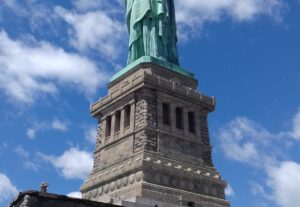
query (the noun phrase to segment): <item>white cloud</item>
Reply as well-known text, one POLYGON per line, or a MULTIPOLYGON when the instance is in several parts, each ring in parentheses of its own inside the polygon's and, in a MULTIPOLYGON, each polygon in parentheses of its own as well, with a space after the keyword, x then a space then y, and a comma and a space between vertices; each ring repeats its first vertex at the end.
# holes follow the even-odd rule
POLYGON ((24 103, 32 103, 37 96, 41 94, 55 94, 58 90, 58 85, 69 85, 74 86, 87 95, 93 94, 100 85, 104 84, 107 77, 106 73, 100 71, 94 63, 88 59, 73 53, 69 53, 61 48, 57 48, 46 42, 38 42, 36 41, 30 45, 24 42, 10 39, 5 32, 1 31, 0 34, 0 89, 12 100, 24 103))
POLYGON ((269 201, 272 201, 281 207, 292 207, 297 206, 300 202, 299 196, 300 188, 300 164, 294 161, 289 158, 291 149, 299 144, 298 140, 300 112, 298 111, 292 120, 293 126, 289 131, 284 131, 273 134, 259 124, 244 117, 238 117, 224 126, 218 132, 218 137, 220 141, 222 149, 227 157, 236 161, 247 164, 251 167, 258 169, 266 175, 262 178, 265 178, 265 183, 250 182, 251 188, 253 194, 269 201))
MULTIPOLYGON (((58 7, 55 8, 56 14, 61 17, 73 27, 71 31, 72 37, 71 44, 80 50, 93 49, 97 50, 105 57, 116 59, 120 53, 120 45, 125 44, 127 36, 126 33, 125 21, 119 19, 120 15, 124 16, 124 1, 114 0, 108 2, 104 1, 90 0, 74 0, 73 4, 76 9, 71 11, 58 7)), ((282 15, 287 6, 283 0, 209 0, 176 0, 175 3, 177 20, 179 31, 179 36, 183 38, 193 35, 201 30, 205 23, 210 22, 219 22, 226 17, 230 17, 233 21, 238 22, 250 21, 255 19, 260 16, 268 16, 279 22, 282 20, 282 15)))
POLYGON ((27 129, 26 134, 28 138, 33 139, 35 138, 38 132, 43 131, 53 130, 56 131, 63 132, 67 131, 69 126, 69 122, 68 121, 64 121, 56 118, 49 122, 41 121, 33 123, 31 127, 27 129))
POLYGON ((82 11, 98 10, 99 9, 108 11, 106 12, 111 12, 115 10, 120 10, 120 8, 119 6, 123 4, 123 0, 115 0, 111 1, 103 0, 73 0, 72 3, 75 7, 77 10, 82 11))
POLYGON ((251 185, 251 190, 252 194, 256 195, 254 196, 260 195, 258 196, 268 197, 266 192, 265 191, 264 185, 263 187, 261 184, 251 181, 251 182, 248 183, 251 185))
POLYGON ((86 140, 87 140, 91 143, 93 144, 96 143, 97 133, 97 127, 93 126, 86 126, 85 129, 85 136, 86 140))
POLYGON ((30 153, 21 146, 19 146, 15 148, 13 152, 17 154, 18 155, 23 158, 23 165, 25 169, 32 170, 36 172, 38 172, 39 167, 37 163, 33 162, 31 158, 30 157, 30 153))
POLYGON ((269 16, 273 18, 278 21, 280 21, 282 17, 282 13, 286 6, 283 0, 217 0, 179 0, 176 1, 177 15, 177 20, 181 29, 180 32, 185 32, 187 31, 182 31, 182 27, 186 29, 187 28, 196 31, 203 26, 204 22, 217 22, 226 16, 230 17, 235 21, 239 22, 253 20, 258 16, 263 15, 269 16))
POLYGON ((300 190, 300 164, 295 162, 289 161, 285 162, 283 162, 277 167, 272 167, 268 169, 268 177, 269 175, 268 182, 269 186, 273 191, 273 198, 280 207, 292 207, 299 206, 300 202, 300 198, 299 194, 300 190))
POLYGON ((71 43, 74 46, 78 49, 82 51, 89 49, 93 49, 99 51, 101 55, 108 59, 108 61, 116 60, 122 51, 122 46, 125 42, 127 36, 126 31, 125 23, 121 22, 109 15, 109 10, 103 10, 89 11, 85 13, 81 13, 73 12, 67 10, 61 7, 56 7, 55 12, 60 16, 68 23, 72 26, 71 35, 72 36, 71 43))
POLYGON ((28 170, 31 170, 37 172, 39 171, 39 165, 38 164, 31 161, 27 159, 28 160, 25 160, 24 164, 24 168, 28 170))
POLYGON ((281 159, 285 156, 284 150, 292 146, 293 146, 293 141, 297 141, 297 139, 300 139, 300 108, 295 115, 292 121, 292 128, 288 131, 283 131, 275 133, 270 132, 258 123, 255 122, 245 117, 236 117, 236 118, 219 129, 217 135, 221 145, 220 145, 223 151, 227 157, 233 160, 259 167, 266 167, 274 165, 281 159))
POLYGON ((69 197, 78 198, 82 198, 82 196, 80 192, 72 192, 66 195, 69 197))
POLYGON ((0 174, 0 202, 7 201, 5 200, 12 199, 14 195, 15 196, 18 192, 17 188, 12 184, 9 178, 5 175, 1 173, 0 174))
POLYGON ((21 146, 19 146, 14 150, 14 154, 15 153, 20 156, 24 158, 28 158, 29 157, 29 153, 21 146))
POLYGON ((17 13, 17 14, 24 15, 24 11, 23 13, 22 9, 16 0, 2 0, 2 5, 1 5, 2 7, 0 8, 5 7, 17 13))
POLYGON ((41 26, 46 24, 51 25, 52 22, 55 21, 55 14, 54 16, 52 10, 44 1, 30 0, 25 0, 21 1, 17 0, 2 0, 0 5, 0 19, 5 19, 5 17, 6 16, 2 15, 8 12, 1 12, 3 9, 7 10, 16 16, 18 18, 14 18, 11 22, 17 21, 21 19, 22 18, 26 18, 24 19, 28 20, 29 26, 33 29, 41 30, 41 26))
POLYGON ((292 135, 295 139, 299 139, 300 141, 300 108, 299 108, 297 113, 293 119, 293 126, 292 135))
MULTIPOLYGON (((40 29, 39 25, 47 24, 48 25, 55 25, 54 22, 58 22, 62 19, 70 25, 69 40, 72 46, 83 52, 91 49, 99 51, 101 55, 105 57, 108 62, 115 64, 116 60, 126 47, 126 43, 127 35, 125 22, 122 17, 124 16, 124 0, 101 1, 97 0, 72 0, 73 8, 68 10, 58 6, 50 7, 43 3, 35 1, 28 1, 25 5, 11 1, 6 1, 7 7, 11 8, 15 13, 28 18, 32 26, 40 29)), ((260 16, 268 16, 278 21, 282 21, 282 14, 286 9, 286 4, 284 0, 209 0, 175 0, 176 13, 180 37, 191 36, 200 31, 206 22, 218 22, 229 16, 233 21, 238 22, 250 21, 255 19, 260 16)))
POLYGON ((267 156, 262 156, 260 155, 265 152, 261 149, 264 145, 263 143, 269 142, 269 140, 273 136, 266 130, 258 124, 244 117, 238 117, 220 129, 218 133, 218 137, 221 143, 221 147, 228 158, 241 162, 253 165, 259 165, 263 162, 267 160, 267 156))
POLYGON ((27 129, 26 134, 28 138, 33 139, 35 138, 36 134, 36 130, 32 128, 28 128, 30 129, 27 129))
POLYGON ((66 179, 84 179, 91 171, 93 164, 93 157, 91 153, 84 151, 80 151, 79 149, 75 148, 71 148, 63 153, 62 155, 57 157, 53 156, 50 156, 41 154, 42 158, 46 161, 51 163, 66 179))
POLYGON ((51 124, 51 128, 58 131, 62 131, 63 132, 68 130, 68 123, 66 122, 60 121, 62 120, 55 119, 51 124))
POLYGON ((73 0, 72 2, 75 7, 79 10, 81 10, 86 11, 86 10, 98 8, 100 5, 101 7, 101 3, 107 3, 105 2, 101 2, 98 0, 73 0))
POLYGON ((233 189, 230 184, 227 184, 225 191, 225 195, 229 197, 231 197, 235 196, 235 193, 233 189))

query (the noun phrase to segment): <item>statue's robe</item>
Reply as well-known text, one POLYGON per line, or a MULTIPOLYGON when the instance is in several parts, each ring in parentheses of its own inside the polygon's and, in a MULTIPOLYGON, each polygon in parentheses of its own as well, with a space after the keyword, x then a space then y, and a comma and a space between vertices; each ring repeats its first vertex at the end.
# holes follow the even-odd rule
POLYGON ((176 42, 177 44, 176 27, 174 5, 174 0, 126 0, 126 17, 129 34, 129 47, 128 64, 143 56, 153 56, 170 62, 178 65, 178 59, 176 42))

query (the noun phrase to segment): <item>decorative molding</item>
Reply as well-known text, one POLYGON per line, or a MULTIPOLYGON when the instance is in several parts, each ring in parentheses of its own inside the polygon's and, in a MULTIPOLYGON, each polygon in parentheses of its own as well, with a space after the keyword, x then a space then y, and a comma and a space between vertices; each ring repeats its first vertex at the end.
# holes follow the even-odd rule
POLYGON ((95 103, 90 105, 90 110, 91 112, 95 111, 99 108, 106 104, 107 104, 117 97, 120 96, 129 91, 133 88, 149 80, 153 85, 156 85, 188 97, 193 100, 198 101, 207 105, 214 108, 215 104, 215 98, 206 96, 196 90, 195 90, 190 87, 182 85, 184 84, 180 84, 175 80, 165 78, 149 72, 146 69, 142 68, 126 79, 115 85, 109 89, 109 95, 102 98, 95 103))
MULTIPOLYGON (((118 191, 124 188, 135 184, 136 183, 140 183, 143 179, 143 173, 144 172, 140 171, 139 172, 128 175, 118 179, 117 180, 98 187, 82 194, 84 199, 92 200, 90 199, 95 200, 102 196, 106 196, 113 192, 118 191)), ((23 206, 26 207, 28 206, 23 206)))

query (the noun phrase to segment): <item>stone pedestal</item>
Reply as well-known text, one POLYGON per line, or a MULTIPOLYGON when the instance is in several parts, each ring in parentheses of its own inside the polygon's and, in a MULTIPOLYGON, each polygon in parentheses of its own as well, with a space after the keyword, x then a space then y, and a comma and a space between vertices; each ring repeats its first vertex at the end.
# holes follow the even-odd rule
POLYGON ((92 172, 81 188, 83 198, 103 202, 108 202, 125 206, 173 206, 226 207, 230 205, 225 199, 224 191, 226 184, 212 164, 211 149, 207 120, 208 113, 213 111, 215 107, 215 100, 196 91, 197 81, 191 77, 163 67, 157 64, 147 63, 141 63, 123 75, 112 81, 108 86, 108 94, 90 107, 91 115, 97 119, 99 123, 96 148, 94 154, 95 163, 92 172))

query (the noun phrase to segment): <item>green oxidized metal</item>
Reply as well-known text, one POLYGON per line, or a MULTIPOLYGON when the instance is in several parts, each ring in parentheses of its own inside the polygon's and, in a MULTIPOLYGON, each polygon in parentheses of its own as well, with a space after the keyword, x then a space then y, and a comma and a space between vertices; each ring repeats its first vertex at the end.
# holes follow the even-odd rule
POLYGON ((115 80, 139 64, 144 63, 154 63, 183 75, 193 78, 193 74, 181 68, 179 65, 177 49, 177 41, 176 26, 175 13, 174 0, 125 0, 126 15, 126 19, 129 36, 129 42, 127 66, 112 77, 110 81, 115 80))
POLYGON ((145 63, 153 63, 158 65, 162 67, 173 71, 185 76, 192 78, 194 78, 194 74, 185 70, 177 65, 171 63, 164 60, 159 59, 154 57, 148 56, 144 56, 142 57, 128 65, 123 69, 116 73, 110 80, 110 82, 111 82, 117 79, 123 75, 130 70, 134 68, 138 65, 145 63))
POLYGON ((174 64, 179 65, 176 43, 177 43, 176 26, 175 15, 174 0, 125 0, 126 10, 126 18, 129 35, 129 45, 128 64, 129 64, 143 56, 151 56, 166 60, 174 64))

